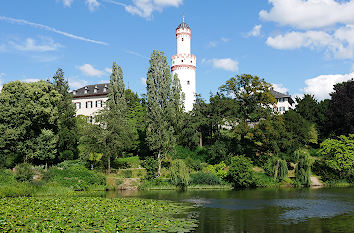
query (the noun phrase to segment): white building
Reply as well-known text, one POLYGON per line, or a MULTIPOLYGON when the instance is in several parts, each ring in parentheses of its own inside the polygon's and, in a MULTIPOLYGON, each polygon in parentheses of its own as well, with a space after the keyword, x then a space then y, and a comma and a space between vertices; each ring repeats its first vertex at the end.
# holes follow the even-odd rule
POLYGON ((97 114, 99 110, 103 109, 104 105, 108 98, 107 95, 109 90, 108 89, 108 83, 104 84, 100 84, 92 85, 85 86, 72 92, 73 98, 73 103, 75 104, 76 108, 76 115, 82 115, 90 117, 90 121, 92 121, 93 117, 97 114))
POLYGON ((273 109, 274 112, 278 112, 281 114, 286 113, 284 112, 290 110, 288 109, 293 109, 295 105, 295 103, 291 96, 289 94, 285 94, 275 91, 272 89, 271 91, 277 102, 276 105, 273 109))
POLYGON ((185 96, 185 111, 191 111, 195 102, 196 98, 196 56, 191 54, 191 30, 188 24, 184 23, 184 16, 183 18, 183 22, 178 26, 176 30, 177 50, 177 54, 171 57, 171 67, 172 77, 177 74, 181 84, 182 90, 185 96))

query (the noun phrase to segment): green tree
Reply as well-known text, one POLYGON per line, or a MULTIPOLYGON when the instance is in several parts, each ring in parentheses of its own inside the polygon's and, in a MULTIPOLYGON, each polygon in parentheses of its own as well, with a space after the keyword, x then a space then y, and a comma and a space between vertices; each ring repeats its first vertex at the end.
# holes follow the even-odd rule
POLYGON ((53 132, 57 132, 58 109, 57 106, 61 96, 49 83, 42 81, 31 83, 25 83, 18 81, 5 84, 0 94, 0 157, 0 161, 7 163, 6 166, 13 166, 15 163, 28 162, 30 158, 29 156, 33 151, 33 143, 41 134, 43 129, 52 130, 53 132))
POLYGON ((127 114, 128 111, 127 104, 125 97, 125 88, 123 80, 123 73, 121 67, 116 64, 116 62, 113 62, 112 71, 110 78, 110 83, 109 88, 108 99, 104 108, 101 112, 96 118, 101 128, 99 140, 103 148, 104 156, 107 162, 107 172, 110 173, 111 169, 111 159, 122 156, 123 151, 131 148, 134 140, 134 135, 132 129, 128 123, 127 114))
POLYGON ((330 94, 332 99, 330 100, 327 113, 328 121, 327 127, 329 127, 330 131, 336 135, 343 135, 354 134, 354 80, 345 82, 334 85, 334 92, 330 94))
POLYGON ((300 114, 303 118, 310 122, 315 123, 317 122, 317 111, 318 103, 314 96, 309 94, 305 94, 303 98, 296 97, 296 101, 297 103, 295 111, 300 114))
POLYGON ((235 98, 239 105, 239 119, 245 121, 256 122, 260 119, 266 116, 271 112, 271 108, 276 102, 275 98, 271 92, 271 84, 266 82, 262 79, 257 76, 253 76, 248 74, 244 74, 242 75, 238 75, 228 80, 225 85, 222 85, 219 89, 223 92, 225 92, 231 96, 231 97, 235 98))
POLYGON ((324 156, 325 164, 339 173, 339 176, 342 178, 348 177, 354 173, 354 134, 349 134, 349 136, 342 135, 337 138, 339 139, 328 139, 324 141, 321 145, 321 152, 324 156))
POLYGON ((35 140, 33 144, 33 152, 28 156, 33 160, 38 160, 42 162, 45 162, 46 165, 54 160, 57 154, 58 135, 55 135, 52 130, 50 130, 42 129, 41 133, 35 140))
POLYGON ((295 179, 298 183, 307 187, 311 185, 311 166, 313 162, 308 151, 305 149, 299 149, 294 152, 294 157, 297 162, 297 164, 295 170, 295 179))
POLYGON ((72 102, 72 96, 69 92, 69 88, 68 81, 64 77, 64 72, 60 67, 56 72, 56 73, 53 77, 53 82, 52 84, 55 90, 57 90, 61 96, 60 100, 58 103, 58 129, 57 133, 59 138, 58 145, 59 161, 67 160, 71 160, 77 158, 78 154, 78 150, 77 148, 78 144, 77 129, 76 120, 75 116, 76 116, 75 106, 72 102))
POLYGON ((251 159, 243 156, 234 156, 236 157, 232 157, 230 167, 228 173, 228 180, 232 183, 234 188, 245 188, 250 187, 254 185, 254 173, 252 169, 253 167, 251 159))
POLYGON ((153 51, 150 60, 150 66, 147 75, 147 92, 146 96, 147 100, 147 141, 151 151, 155 152, 158 162, 158 176, 161 176, 161 163, 164 156, 173 150, 176 140, 174 134, 174 129, 169 120, 170 116, 171 102, 170 104, 171 84, 171 79, 170 68, 164 55, 163 52, 153 51))
POLYGON ((189 172, 188 168, 184 162, 183 160, 173 160, 170 169, 171 179, 173 184, 182 189, 184 189, 188 186, 189 180, 189 172))

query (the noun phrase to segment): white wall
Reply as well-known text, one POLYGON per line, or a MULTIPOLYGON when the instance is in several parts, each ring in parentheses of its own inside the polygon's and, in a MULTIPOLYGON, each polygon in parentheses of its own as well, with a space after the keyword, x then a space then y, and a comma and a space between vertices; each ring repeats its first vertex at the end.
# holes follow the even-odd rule
POLYGON ((104 104, 108 98, 105 96, 94 96, 92 97, 85 97, 73 98, 73 102, 77 107, 77 103, 81 103, 81 108, 76 107, 76 115, 93 116, 100 110, 104 108, 103 107, 104 105, 101 107, 96 107, 96 101, 103 101, 104 104), (86 108, 86 102, 89 102, 87 101, 92 101, 92 108, 86 108))

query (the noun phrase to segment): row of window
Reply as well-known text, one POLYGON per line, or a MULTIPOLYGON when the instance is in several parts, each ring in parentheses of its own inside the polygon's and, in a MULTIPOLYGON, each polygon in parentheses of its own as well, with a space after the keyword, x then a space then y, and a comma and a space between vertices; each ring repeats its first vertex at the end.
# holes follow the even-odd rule
MULTIPOLYGON (((103 107, 103 102, 102 100, 99 100, 95 101, 95 106, 96 108, 100 108, 103 107)), ((88 108, 93 108, 93 101, 88 101, 85 103, 85 107, 88 108)), ((75 102, 76 108, 76 109, 80 109, 82 108, 81 103, 82 102, 77 102, 76 104, 75 102)))
POLYGON ((280 98, 279 97, 278 102, 287 102, 288 101, 287 98, 280 98))
POLYGON ((278 112, 286 111, 286 108, 284 107, 276 107, 272 110, 275 112, 277 112, 280 111, 278 112))

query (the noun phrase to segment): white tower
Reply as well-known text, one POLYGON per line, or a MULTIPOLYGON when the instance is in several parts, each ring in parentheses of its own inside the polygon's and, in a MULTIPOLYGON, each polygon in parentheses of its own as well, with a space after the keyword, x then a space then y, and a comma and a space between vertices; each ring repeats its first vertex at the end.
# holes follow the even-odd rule
POLYGON ((196 96, 196 56, 191 54, 191 30, 188 24, 184 23, 184 15, 183 18, 183 22, 178 26, 176 30, 177 48, 177 54, 171 57, 171 69, 173 77, 177 74, 181 84, 182 90, 185 95, 185 111, 191 111, 195 102, 196 96))

